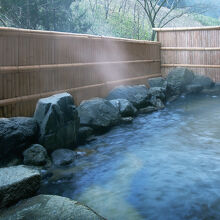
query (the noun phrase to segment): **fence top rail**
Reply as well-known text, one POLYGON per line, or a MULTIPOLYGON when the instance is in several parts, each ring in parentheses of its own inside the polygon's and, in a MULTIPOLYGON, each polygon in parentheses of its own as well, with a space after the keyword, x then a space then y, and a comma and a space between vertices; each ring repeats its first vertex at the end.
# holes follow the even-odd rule
POLYGON ((48 35, 52 37, 65 37, 78 38, 97 39, 103 39, 116 41, 120 41, 133 43, 150 44, 155 44, 160 45, 160 42, 151 41, 143 40, 130 39, 114 37, 98 35, 80 34, 71 33, 67 32, 46 31, 40 30, 24 29, 18 28, 4 27, 0 27, 0 35, 6 32, 9 33, 16 34, 14 33, 27 34, 44 35, 48 35))
POLYGON ((220 26, 205 26, 200 27, 186 27, 170 28, 153 28, 154 31, 160 32, 164 32, 179 31, 194 31, 199 30, 197 31, 202 30, 220 30, 220 26))

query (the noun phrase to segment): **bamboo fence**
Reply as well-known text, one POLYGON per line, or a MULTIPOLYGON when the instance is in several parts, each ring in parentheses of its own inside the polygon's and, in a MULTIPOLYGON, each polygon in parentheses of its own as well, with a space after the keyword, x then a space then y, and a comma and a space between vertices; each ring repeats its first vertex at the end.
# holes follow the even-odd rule
POLYGON ((216 27, 206 27, 184 28, 170 28, 154 29, 157 33, 157 39, 161 44, 161 71, 164 76, 174 67, 186 67, 191 69, 198 74, 210 76, 214 81, 220 81, 220 26, 216 27))
POLYGON ((83 100, 95 97, 105 97, 110 90, 116 86, 120 85, 147 84, 147 78, 161 76, 160 65, 160 43, 156 42, 142 41, 105 37, 55 32, 26 30, 22 29, 8 28, 0 28, 0 117, 27 116, 32 116, 38 99, 62 92, 68 92, 72 94, 77 105, 83 100))

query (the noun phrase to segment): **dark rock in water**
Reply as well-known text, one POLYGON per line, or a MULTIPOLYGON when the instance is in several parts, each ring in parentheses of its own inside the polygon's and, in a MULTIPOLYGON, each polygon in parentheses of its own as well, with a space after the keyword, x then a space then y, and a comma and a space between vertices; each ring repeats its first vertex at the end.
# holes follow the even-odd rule
POLYGON ((58 94, 50 97, 41 99, 38 101, 34 116, 34 118, 38 121, 40 128, 40 135, 39 142, 50 152, 57 149, 62 148, 73 148, 75 144, 76 146, 79 126, 79 120, 78 115, 73 99, 71 95, 67 93, 61 93, 63 94, 58 94))
POLYGON ((149 107, 139 109, 138 113, 141 114, 148 114, 158 110, 156 107, 152 106, 147 106, 149 107))
POLYGON ((41 145, 37 144, 35 144, 30 147, 31 148, 26 149, 23 153, 24 159, 24 164, 27 165, 31 165, 38 166, 45 165, 47 162, 47 152, 45 148, 41 145))
POLYGON ((74 163, 75 158, 77 157, 77 153, 69 149, 57 149, 59 150, 55 150, 51 155, 52 159, 54 165, 59 166, 65 166, 71 164, 73 161, 74 163))
POLYGON ((203 86, 202 86, 198 84, 189 84, 191 85, 187 85, 186 88, 186 93, 195 94, 199 93, 203 90, 203 86))
POLYGON ((132 104, 132 103, 125 99, 113 99, 115 100, 110 100, 111 104, 113 104, 118 110, 119 108, 119 111, 122 117, 136 116, 135 115, 137 114, 137 110, 132 104))
POLYGON ((27 220, 31 219, 52 220, 84 220, 88 219, 95 220, 104 220, 104 218, 98 215, 98 214, 88 207, 83 205, 78 202, 71 200, 67 198, 53 195, 39 195, 22 201, 16 205, 9 208, 10 209, 3 210, 0 214, 0 220, 23 220, 27 219, 27 220))
POLYGON ((191 70, 184 68, 174 68, 168 73, 167 80, 167 96, 169 97, 179 95, 183 92, 184 92, 187 85, 192 84, 192 83, 194 79, 194 74, 191 70))
POLYGON ((94 130, 92 128, 88 127, 80 127, 78 137, 78 143, 85 143, 88 139, 94 132, 94 130))
MULTIPOLYGON (((2 208, 16 202, 21 199, 27 198, 35 194, 38 189, 39 189, 40 185, 40 179, 41 181, 40 173, 36 170, 30 168, 26 166, 15 166, 11 167, 5 168, 0 168, 0 208, 2 208)), ((2 219, 1 216, 0 219, 2 219)))
POLYGON ((180 96, 178 95, 174 96, 172 96, 167 99, 167 103, 171 103, 177 100, 180 96))
POLYGON ((131 117, 122 117, 121 119, 121 123, 124 124, 129 124, 133 122, 133 118, 131 117))
POLYGON ((220 83, 216 83, 214 87, 207 89, 203 89, 202 94, 214 96, 216 96, 220 95, 220 83))
POLYGON ((6 160, 10 158, 12 159, 16 156, 20 156, 21 158, 22 153, 27 147, 36 142, 36 141, 38 137, 38 126, 37 121, 32 118, 20 117, 17 117, 13 118, 1 118, 0 121, 0 159, 1 163, 6 160))
POLYGON ((156 77, 158 78, 152 78, 148 79, 148 82, 151 88, 156 87, 161 87, 165 89, 166 89, 167 85, 167 82, 165 78, 161 77, 156 77))
POLYGON ((151 94, 151 97, 156 97, 158 99, 162 100, 164 102, 166 100, 166 96, 165 94, 166 90, 164 88, 160 87, 153 87, 149 89, 149 93, 151 94))
POLYGON ((92 128, 96 131, 100 131, 101 132, 106 130, 112 126, 118 124, 120 121, 120 114, 118 109, 107 100, 100 98, 95 98, 93 99, 84 101, 79 105, 77 109, 79 114, 80 120, 80 125, 83 126, 87 126, 92 128))
POLYGON ((158 98, 154 96, 152 96, 150 101, 151 105, 152 105, 158 109, 158 110, 166 108, 165 107, 165 106, 162 101, 158 98))
POLYGON ((200 75, 195 75, 195 77, 192 83, 195 84, 201 85, 203 88, 207 89, 212 88, 215 84, 212 79, 206 76, 200 75))
POLYGON ((107 97, 108 100, 119 99, 126 99, 134 105, 134 107, 139 108, 146 107, 150 98, 150 95, 146 86, 142 85, 139 85, 135 86, 121 86, 116 88, 111 91, 107 97))

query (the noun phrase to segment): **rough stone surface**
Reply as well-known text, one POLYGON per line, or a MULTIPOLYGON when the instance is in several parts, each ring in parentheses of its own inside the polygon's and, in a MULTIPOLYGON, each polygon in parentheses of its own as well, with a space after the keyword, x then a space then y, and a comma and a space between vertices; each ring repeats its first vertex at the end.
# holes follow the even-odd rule
POLYGON ((59 166, 65 166, 71 164, 73 161, 74 163, 75 158, 77 157, 77 153, 69 149, 57 149, 59 150, 55 150, 51 155, 52 159, 54 165, 59 166))
POLYGON ((118 124, 120 120, 120 114, 118 109, 107 100, 100 98, 95 98, 93 99, 84 101, 79 105, 77 109, 79 114, 80 120, 80 125, 83 126, 87 126, 92 128, 97 131, 102 131, 107 129, 114 125, 118 124))
POLYGON ((203 89, 202 94, 208 95, 212 95, 217 96, 215 95, 220 95, 220 83, 216 83, 214 87, 207 89, 203 89))
POLYGON ((165 79, 162 77, 158 77, 156 78, 152 78, 148 79, 148 82, 151 88, 156 87, 161 87, 166 89, 167 85, 167 83, 166 79, 165 79))
POLYGON ((73 148, 77 142, 77 138, 79 126, 79 120, 78 115, 73 99, 71 95, 67 93, 61 93, 63 94, 58 94, 50 97, 41 99, 39 100, 35 111, 34 118, 38 121, 40 128, 40 134, 39 143, 41 144, 50 152, 60 148, 73 148))
POLYGON ((47 162, 47 152, 45 148, 41 145, 37 144, 35 144, 30 147, 31 148, 26 149, 23 153, 24 159, 24 164, 27 165, 31 165, 38 166, 45 165, 47 162))
POLYGON ((131 117, 125 117, 121 118, 121 123, 124 124, 129 124, 133 122, 133 118, 131 117))
POLYGON ((139 109, 138 113, 141 114, 148 114, 158 110, 156 107, 152 106, 147 106, 149 107, 139 109))
POLYGON ((191 85, 187 85, 186 88, 186 93, 193 94, 199 93, 203 90, 203 86, 198 84, 189 84, 191 85))
POLYGON ((21 202, 14 206, 13 206, 6 210, 3 210, 0 214, 0 220, 29 220, 31 219, 46 220, 99 220, 104 219, 91 209, 90 208, 70 199, 63 197, 51 195, 39 195, 29 199, 21 201, 21 202))
POLYGON ((23 151, 37 140, 38 132, 38 126, 36 121, 32 118, 21 117, 18 117, 14 118, 8 118, 10 119, 4 118, 0 119, 0 160, 1 162, 7 158, 9 157, 13 157, 15 155, 19 155, 21 156, 23 151))
POLYGON ((166 95, 165 94, 166 90, 164 88, 160 87, 153 87, 149 89, 149 94, 150 92, 151 98, 153 96, 157 98, 158 99, 160 99, 164 102, 166 98, 166 95))
POLYGON ((151 105, 152 105, 158 109, 158 110, 166 108, 165 107, 165 106, 163 102, 162 103, 161 99, 157 98, 156 96, 152 96, 150 101, 151 105))
POLYGON ((195 75, 195 77, 192 83, 195 84, 201 85, 203 88, 208 89, 214 86, 215 84, 212 79, 206 76, 200 75, 195 75))
POLYGON ((185 91, 185 87, 193 82, 194 78, 194 74, 191 70, 184 68, 174 68, 168 73, 167 80, 167 96, 170 97, 172 96, 179 95, 183 92, 185 91))
POLYGON ((132 104, 132 103, 125 99, 113 99, 115 100, 110 100, 111 103, 118 109, 119 109, 119 111, 122 117, 136 116, 135 115, 137 114, 137 110, 132 104))
POLYGON ((16 202, 21 199, 27 198, 35 194, 38 189, 39 189, 40 185, 40 179, 41 181, 40 173, 36 170, 29 168, 30 167, 19 165, 21 166, 14 166, 6 168, 0 168, 0 208, 2 208, 16 202))
POLYGON ((119 99, 126 99, 134 105, 134 107, 139 108, 146 107, 150 98, 150 94, 149 94, 148 90, 145 85, 138 85, 136 86, 121 86, 116 88, 111 91, 107 97, 108 100, 119 99))
POLYGON ((88 127, 80 127, 78 137, 78 143, 81 143, 79 144, 86 142, 89 137, 94 133, 94 130, 92 128, 88 127))

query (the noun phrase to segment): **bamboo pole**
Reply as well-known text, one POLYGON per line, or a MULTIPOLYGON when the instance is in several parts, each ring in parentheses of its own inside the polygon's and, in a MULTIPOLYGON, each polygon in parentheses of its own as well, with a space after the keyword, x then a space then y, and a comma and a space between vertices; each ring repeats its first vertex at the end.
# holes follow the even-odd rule
POLYGON ((110 64, 108 65, 119 64, 124 64, 143 63, 152 63, 159 62, 161 61, 157 59, 155 60, 140 60, 124 61, 120 61, 104 62, 100 62, 84 63, 80 63, 62 64, 58 64, 42 65, 24 66, 0 66, 0 74, 2 71, 2 73, 14 71, 28 71, 40 69, 50 69, 59 68, 72 67, 91 66, 99 65, 103 65, 110 64))
MULTIPOLYGON (((14 104, 21 102, 24 102, 32 100, 38 100, 38 99, 47 97, 55 94, 67 92, 71 93, 74 92, 81 90, 86 89, 103 86, 106 86, 115 84, 120 83, 124 83, 137 80, 143 80, 155 77, 160 77, 161 75, 161 73, 156 73, 158 74, 153 74, 146 76, 137 77, 120 80, 111 81, 103 83, 92 85, 75 88, 73 88, 62 90, 50 92, 43 93, 31 95, 7 99, 0 100, 0 107, 3 106, 14 104)), ((147 84, 147 81, 146 82, 147 84)))
POLYGON ((199 47, 161 47, 161 50, 171 50, 178 51, 176 50, 183 51, 220 51, 220 47, 203 47, 205 48, 199 47))
POLYGON ((220 68, 220 65, 206 65, 192 64, 161 64, 161 67, 185 67, 200 68, 220 68))

